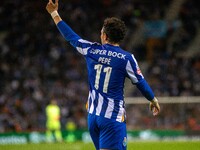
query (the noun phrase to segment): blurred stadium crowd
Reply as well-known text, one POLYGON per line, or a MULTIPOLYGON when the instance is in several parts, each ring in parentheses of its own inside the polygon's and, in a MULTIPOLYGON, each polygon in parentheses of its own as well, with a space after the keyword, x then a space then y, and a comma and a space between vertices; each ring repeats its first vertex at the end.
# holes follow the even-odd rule
MULTIPOLYGON (((0 8, 0 16, 1 20, 0 25, 0 132, 11 131, 20 131, 45 130, 45 107, 53 97, 56 99, 61 107, 62 117, 61 121, 64 129, 66 123, 70 120, 74 121, 78 128, 87 128, 85 104, 88 92, 86 67, 83 57, 74 50, 60 35, 51 18, 45 9, 46 1, 22 0, 2 0, 0 8)), ((172 4, 176 0, 157 0, 153 1, 143 0, 72 0, 64 1, 60 1, 60 14, 65 21, 82 37, 87 40, 100 42, 100 32, 103 21, 106 17, 116 16, 124 20, 128 28, 128 32, 125 40, 122 44, 122 47, 133 53, 138 61, 145 77, 155 92, 156 96, 200 96, 200 55, 190 55, 189 47, 197 35, 200 22, 200 11, 197 4, 197 0, 183 0, 179 9, 175 9, 172 14, 166 15, 172 4)), ((188 127, 190 123, 186 121, 192 117, 197 124, 200 120, 199 116, 200 110, 199 104, 193 105, 194 109, 191 110, 191 105, 184 105, 184 111, 179 107, 173 105, 163 106, 161 115, 155 122, 155 118, 149 116, 147 108, 142 105, 135 105, 128 108, 128 127, 133 129, 150 128, 175 129, 175 128, 184 129, 188 127), (191 115, 186 115, 187 111, 191 115)), ((128 96, 141 96, 137 89, 131 88, 128 96)))

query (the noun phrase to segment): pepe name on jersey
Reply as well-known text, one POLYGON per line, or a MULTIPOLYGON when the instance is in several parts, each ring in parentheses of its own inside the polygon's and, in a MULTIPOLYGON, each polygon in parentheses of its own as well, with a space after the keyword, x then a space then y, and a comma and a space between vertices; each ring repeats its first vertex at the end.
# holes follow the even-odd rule
POLYGON ((98 62, 105 64, 111 65, 110 64, 110 63, 112 59, 112 57, 122 59, 126 60, 125 59, 126 55, 121 53, 110 51, 104 50, 94 49, 93 49, 89 52, 92 54, 101 55, 98 60, 98 62), (107 57, 102 57, 104 56, 109 56, 107 57))

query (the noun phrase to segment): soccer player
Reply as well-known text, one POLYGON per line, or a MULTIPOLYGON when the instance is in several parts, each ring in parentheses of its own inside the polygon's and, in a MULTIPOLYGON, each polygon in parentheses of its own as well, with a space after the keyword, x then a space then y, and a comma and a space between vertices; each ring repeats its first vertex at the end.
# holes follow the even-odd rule
POLYGON ((88 126, 91 137, 95 146, 97 150, 126 150, 127 137, 126 124, 126 116, 124 106, 125 105, 123 93, 124 83, 126 76, 134 83, 144 96, 146 99, 150 101, 150 108, 153 112, 153 115, 158 115, 160 108, 157 100, 152 91, 150 87, 144 78, 139 67, 134 55, 120 48, 119 43, 124 39, 126 28, 124 22, 119 19, 113 17, 105 19, 103 25, 101 32, 101 44, 97 43, 90 42, 83 39, 72 30, 61 18, 58 13, 58 0, 55 1, 55 3, 50 0, 49 1, 46 7, 48 12, 52 17, 60 32, 64 37, 78 52, 84 56, 86 61, 88 73, 89 89, 89 94, 87 104, 86 103, 88 114, 88 126))
POLYGON ((46 138, 47 142, 51 142, 54 141, 54 136, 56 141, 61 142, 62 140, 61 126, 60 121, 60 109, 58 105, 57 104, 56 100, 52 99, 54 100, 51 100, 50 104, 47 105, 46 110, 46 115, 47 119, 46 124, 47 131, 46 132, 46 138))

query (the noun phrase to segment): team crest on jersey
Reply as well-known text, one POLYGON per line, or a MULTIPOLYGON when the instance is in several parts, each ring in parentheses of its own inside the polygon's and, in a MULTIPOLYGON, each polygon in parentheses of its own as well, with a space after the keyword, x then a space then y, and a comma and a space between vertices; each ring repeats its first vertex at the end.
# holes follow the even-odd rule
POLYGON ((123 144, 124 147, 127 146, 127 139, 128 138, 124 137, 123 144))

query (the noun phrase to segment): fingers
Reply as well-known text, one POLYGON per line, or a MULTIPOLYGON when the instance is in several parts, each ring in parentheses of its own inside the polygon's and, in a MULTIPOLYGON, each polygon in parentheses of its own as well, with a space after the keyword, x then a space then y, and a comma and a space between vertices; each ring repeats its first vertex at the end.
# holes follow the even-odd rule
POLYGON ((149 105, 149 109, 152 111, 154 106, 153 103, 150 103, 149 105))
POLYGON ((50 3, 49 1, 46 6, 46 9, 49 7, 50 3))
POLYGON ((153 113, 153 117, 154 116, 158 115, 160 111, 160 107, 158 103, 150 103, 149 107, 150 105, 150 109, 153 113))
POLYGON ((46 8, 51 6, 53 4, 50 2, 48 2, 46 6, 46 8))
POLYGON ((154 110, 153 109, 153 105, 151 103, 150 105, 150 111, 154 110))
POLYGON ((55 7, 55 4, 51 1, 53 0, 49 0, 48 4, 46 5, 51 6, 55 7))
POLYGON ((55 3, 51 0, 48 1, 53 4, 58 4, 59 0, 55 0, 55 3))
POLYGON ((58 7, 58 1, 60 0, 55 0, 55 4, 52 0, 49 0, 49 4, 50 4, 55 7, 58 7))
POLYGON ((159 113, 159 109, 157 107, 153 107, 153 116, 157 116, 159 113))
POLYGON ((154 116, 158 115, 160 111, 160 107, 158 103, 156 106, 154 106, 153 114, 154 116))
POLYGON ((160 107, 158 102, 156 105, 156 107, 158 110, 159 113, 160 111, 160 107))

